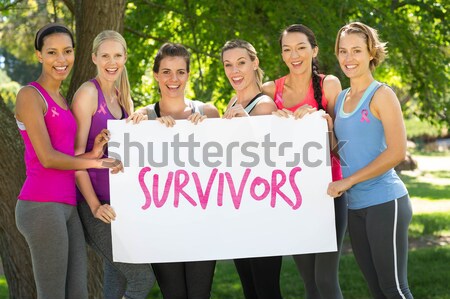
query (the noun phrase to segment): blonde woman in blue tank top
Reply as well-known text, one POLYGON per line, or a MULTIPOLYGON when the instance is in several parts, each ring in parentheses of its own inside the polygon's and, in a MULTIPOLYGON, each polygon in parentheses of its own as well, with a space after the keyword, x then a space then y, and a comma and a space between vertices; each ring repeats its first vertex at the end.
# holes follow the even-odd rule
POLYGON ((367 282, 373 298, 413 298, 408 286, 407 273, 408 239, 408 228, 412 215, 411 205, 406 188, 395 172, 393 168, 404 159, 406 151, 406 136, 401 109, 398 99, 392 89, 376 81, 371 73, 385 57, 387 47, 379 39, 376 30, 362 23, 354 22, 341 28, 337 36, 335 51, 341 67, 346 76, 350 78, 350 88, 341 92, 336 103, 334 129, 337 141, 346 141, 339 151, 344 179, 330 183, 328 190, 329 195, 335 197, 346 191, 348 199, 348 228, 355 258, 367 282))

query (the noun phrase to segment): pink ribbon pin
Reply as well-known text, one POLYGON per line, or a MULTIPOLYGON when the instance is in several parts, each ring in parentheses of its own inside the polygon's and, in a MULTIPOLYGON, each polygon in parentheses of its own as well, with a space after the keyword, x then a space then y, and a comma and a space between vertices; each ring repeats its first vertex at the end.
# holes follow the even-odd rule
POLYGON ((367 109, 363 109, 361 112, 361 117, 360 122, 364 122, 364 121, 368 123, 370 122, 369 118, 368 117, 368 111, 367 109))
POLYGON ((56 107, 52 107, 51 109, 52 115, 52 117, 56 117, 60 115, 59 114, 57 111, 56 107))
POLYGON ((103 113, 105 116, 107 113, 105 109, 106 105, 107 104, 103 103, 98 110, 97 113, 103 113))

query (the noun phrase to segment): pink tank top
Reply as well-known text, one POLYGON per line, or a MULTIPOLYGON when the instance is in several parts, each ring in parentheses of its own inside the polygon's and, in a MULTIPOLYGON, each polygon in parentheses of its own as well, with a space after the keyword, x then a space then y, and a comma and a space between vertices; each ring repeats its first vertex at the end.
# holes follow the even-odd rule
MULTIPOLYGON (((276 105, 278 109, 287 109, 293 112, 300 107, 306 104, 310 105, 318 109, 318 104, 314 97, 314 92, 313 85, 311 80, 306 96, 297 104, 291 107, 285 107, 283 103, 283 99, 282 97, 286 75, 274 81, 275 83, 275 91, 274 100, 276 105)), ((342 174, 340 162, 338 157, 337 157, 331 152, 332 181, 342 180, 342 174)), ((323 79, 321 81, 322 93, 322 105, 326 110, 328 102, 325 96, 323 88, 323 80, 325 78, 324 74, 319 76, 323 79)))
MULTIPOLYGON (((62 170, 47 168, 43 167, 38 158, 29 137, 25 127, 22 123, 18 122, 19 129, 24 142, 25 148, 26 179, 19 194, 18 199, 39 202, 57 202, 72 205, 76 205, 75 181, 75 170, 62 170)), ((47 107, 47 111, 44 116, 44 119, 51 142, 54 149, 68 155, 74 156, 74 144, 77 127, 76 122, 70 110, 61 108, 50 96, 42 86, 36 82, 33 82, 28 85, 35 87, 46 103, 47 107)))

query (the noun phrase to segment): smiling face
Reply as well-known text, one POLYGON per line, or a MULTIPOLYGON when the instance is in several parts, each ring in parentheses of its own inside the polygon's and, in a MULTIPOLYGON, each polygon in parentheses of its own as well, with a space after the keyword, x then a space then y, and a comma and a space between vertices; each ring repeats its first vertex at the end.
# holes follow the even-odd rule
POLYGON ((189 73, 187 69, 187 64, 185 58, 180 56, 167 56, 162 59, 160 63, 158 72, 154 72, 154 76, 155 80, 157 80, 162 97, 184 97, 184 95, 186 84, 189 78, 189 73))
POLYGON ((92 54, 92 59, 97 68, 98 75, 103 79, 109 81, 116 81, 122 72, 127 58, 125 50, 121 43, 117 41, 111 40, 106 40, 99 45, 97 52, 92 54))
POLYGON ((309 41, 307 36, 303 33, 297 32, 289 32, 284 34, 281 41, 282 55, 283 60, 288 67, 291 73, 296 74, 312 73, 312 59, 316 57, 318 53, 318 47, 312 47, 309 41))
POLYGON ((245 89, 251 85, 256 84, 256 80, 255 71, 258 67, 258 60, 256 59, 252 61, 246 49, 240 48, 233 48, 223 52, 223 62, 225 73, 229 81, 233 88, 237 91, 245 89))
POLYGON ((72 41, 69 35, 64 33, 54 33, 45 37, 41 51, 36 51, 36 54, 43 67, 43 73, 48 76, 49 76, 58 81, 61 81, 67 78, 73 66, 74 60, 74 51, 72 41))
POLYGON ((354 33, 342 33, 340 37, 338 48, 338 58, 340 66, 345 75, 351 79, 356 78, 371 72, 369 66, 370 62, 373 58, 369 53, 366 41, 364 37, 360 34, 354 33))

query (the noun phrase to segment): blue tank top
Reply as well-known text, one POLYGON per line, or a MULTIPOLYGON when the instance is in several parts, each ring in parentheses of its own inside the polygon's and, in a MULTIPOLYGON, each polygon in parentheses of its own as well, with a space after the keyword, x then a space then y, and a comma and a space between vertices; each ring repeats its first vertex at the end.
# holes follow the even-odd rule
MULTIPOLYGON (((350 113, 345 113, 343 109, 344 100, 350 89, 343 90, 339 95, 335 107, 335 119, 334 128, 336 136, 339 141, 348 141, 344 144, 340 144, 340 153, 342 173, 344 178, 348 177, 357 171, 366 166, 374 160, 387 148, 384 131, 381 121, 374 116, 370 110, 370 103, 373 96, 376 91, 382 84, 374 80, 368 88, 367 88, 354 111, 350 113)), ((347 192, 349 209, 360 209, 384 203, 402 197, 408 193, 404 184, 393 169, 393 168, 378 176, 354 185, 347 192)))

